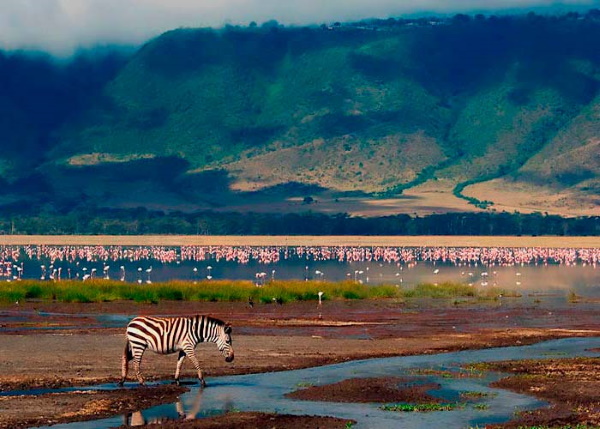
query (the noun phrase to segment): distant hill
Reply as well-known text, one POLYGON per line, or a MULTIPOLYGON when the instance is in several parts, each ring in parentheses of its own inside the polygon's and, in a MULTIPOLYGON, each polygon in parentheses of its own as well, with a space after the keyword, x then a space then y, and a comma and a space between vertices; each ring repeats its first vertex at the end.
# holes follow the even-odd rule
POLYGON ((0 172, 6 185, 0 203, 16 205, 33 202, 61 212, 90 202, 105 207, 143 207, 166 210, 229 209, 248 211, 318 211, 369 214, 439 212, 473 210, 538 211, 571 215, 600 213, 600 12, 593 10, 584 15, 476 17, 458 15, 450 19, 378 20, 317 27, 285 28, 273 22, 260 26, 173 30, 153 39, 132 55, 113 53, 79 58, 68 64, 55 64, 47 59, 5 54, 0 57, 0 105, 7 113, 0 120, 5 149, 0 155, 0 172))

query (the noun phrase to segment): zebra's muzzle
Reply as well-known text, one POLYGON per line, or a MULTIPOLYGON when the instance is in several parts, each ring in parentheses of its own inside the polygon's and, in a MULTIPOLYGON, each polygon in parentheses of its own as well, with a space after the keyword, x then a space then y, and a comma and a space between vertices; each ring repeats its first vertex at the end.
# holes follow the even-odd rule
POLYGON ((229 363, 233 361, 234 359, 234 355, 233 351, 225 357, 225 361, 229 363))

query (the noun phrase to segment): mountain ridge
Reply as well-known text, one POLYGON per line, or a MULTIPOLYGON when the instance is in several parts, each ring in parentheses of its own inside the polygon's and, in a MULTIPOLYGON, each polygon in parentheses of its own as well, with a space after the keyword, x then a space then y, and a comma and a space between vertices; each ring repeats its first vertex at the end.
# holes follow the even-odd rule
POLYGON ((600 126, 600 54, 593 40, 600 40, 600 13, 592 10, 586 14, 468 17, 376 20, 319 27, 283 27, 273 22, 261 27, 173 30, 151 40, 130 57, 88 63, 82 74, 96 69, 99 79, 79 85, 90 90, 63 119, 52 122, 41 138, 26 136, 42 128, 26 126, 30 110, 14 107, 16 96, 0 98, 12 115, 3 127, 17 125, 13 141, 31 141, 1 155, 2 176, 8 185, 0 201, 14 201, 30 181, 43 181, 40 191, 26 197, 65 209, 90 200, 107 207, 142 206, 192 210, 216 207, 258 211, 281 210, 304 210, 282 186, 291 182, 310 187, 308 195, 323 203, 310 209, 370 214, 353 208, 353 200, 396 213, 495 210, 543 211, 567 215, 598 214, 600 205, 600 161, 597 149, 600 126), (511 189, 518 189, 536 202, 532 205, 511 201, 511 189), (560 193, 561 204, 542 197, 560 193))

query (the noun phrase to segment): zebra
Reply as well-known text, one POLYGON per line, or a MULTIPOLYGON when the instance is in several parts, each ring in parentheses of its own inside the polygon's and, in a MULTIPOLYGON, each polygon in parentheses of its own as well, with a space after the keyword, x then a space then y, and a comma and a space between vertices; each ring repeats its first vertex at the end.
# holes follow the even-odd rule
POLYGON ((175 317, 171 318, 155 317, 137 317, 131 320, 127 326, 127 339, 122 359, 122 377, 118 385, 123 386, 128 372, 128 363, 132 360, 138 381, 143 386, 144 380, 140 370, 142 357, 146 349, 161 354, 168 354, 179 352, 175 375, 175 382, 179 385, 179 377, 183 359, 187 356, 192 362, 197 371, 202 388, 206 386, 202 370, 194 351, 199 342, 213 342, 217 344, 218 349, 225 358, 225 362, 232 362, 234 358, 234 351, 232 347, 231 326, 218 319, 203 315, 196 315, 189 317, 175 317))

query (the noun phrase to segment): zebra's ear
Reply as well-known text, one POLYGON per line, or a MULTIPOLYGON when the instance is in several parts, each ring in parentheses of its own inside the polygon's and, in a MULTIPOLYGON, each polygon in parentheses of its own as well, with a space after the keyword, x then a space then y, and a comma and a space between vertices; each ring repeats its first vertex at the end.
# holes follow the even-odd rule
POLYGON ((232 328, 230 324, 226 324, 224 327, 224 330, 226 334, 231 334, 232 328))

